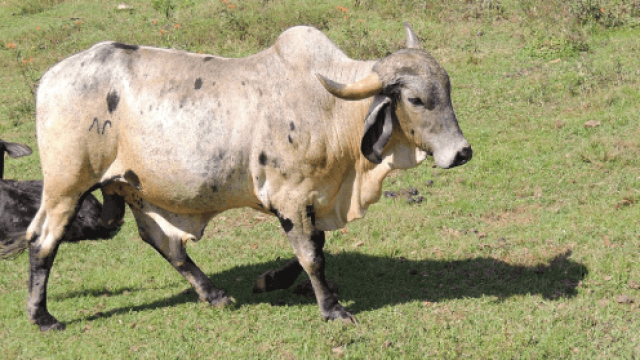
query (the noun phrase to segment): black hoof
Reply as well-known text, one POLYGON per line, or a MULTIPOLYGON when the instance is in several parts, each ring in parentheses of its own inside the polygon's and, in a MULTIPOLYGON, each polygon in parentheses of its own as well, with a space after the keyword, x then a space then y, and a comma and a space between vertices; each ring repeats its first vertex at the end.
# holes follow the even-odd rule
POLYGON ((234 302, 235 304, 235 299, 231 297, 225 296, 224 297, 210 301, 209 304, 212 306, 219 308, 225 308, 231 306, 234 302))
POLYGON ((66 326, 56 321, 56 322, 51 324, 39 325, 40 331, 42 332, 46 332, 52 330, 62 331, 66 329, 66 326))
POLYGON ((351 312, 344 309, 341 305, 337 305, 328 315, 324 315, 325 320, 330 321, 340 320, 346 324, 357 324, 359 323, 355 317, 351 312))

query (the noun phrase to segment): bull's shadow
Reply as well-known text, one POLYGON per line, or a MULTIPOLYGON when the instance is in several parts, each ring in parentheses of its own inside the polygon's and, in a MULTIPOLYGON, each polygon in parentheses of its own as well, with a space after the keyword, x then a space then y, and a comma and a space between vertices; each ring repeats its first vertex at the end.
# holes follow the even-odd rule
MULTIPOLYGON (((499 301, 515 295, 538 295, 546 299, 571 298, 577 295, 576 288, 588 272, 587 266, 569 259, 571 251, 557 255, 546 262, 532 266, 514 265, 488 257, 479 257, 455 261, 432 260, 428 259, 419 261, 354 253, 327 254, 327 277, 339 285, 339 300, 356 314, 362 311, 379 309, 386 306, 414 301, 426 301, 435 302, 461 298, 478 298, 484 296, 494 296, 499 301)), ((285 290, 277 290, 271 293, 253 294, 252 289, 254 280, 265 271, 283 266, 287 259, 278 260, 269 262, 236 267, 220 273, 209 274, 211 281, 236 299, 237 305, 267 303, 278 305, 290 305, 302 303, 315 306, 315 299, 300 297, 292 292, 295 286, 285 290)), ((193 290, 168 294, 166 299, 136 306, 114 309, 100 313, 101 317, 133 311, 141 311, 198 301, 197 296, 193 290)), ((95 314, 70 321, 73 322, 95 319, 95 314)), ((295 283, 308 279, 303 272, 295 283)), ((137 291, 134 289, 111 292, 116 295, 125 291, 137 291)), ((80 295, 71 293, 63 296, 67 298, 80 295)), ((174 271, 168 265, 163 271, 174 271)), ((105 291, 96 291, 95 296, 99 296, 105 291)), ((189 287, 185 280, 185 288, 189 287)))

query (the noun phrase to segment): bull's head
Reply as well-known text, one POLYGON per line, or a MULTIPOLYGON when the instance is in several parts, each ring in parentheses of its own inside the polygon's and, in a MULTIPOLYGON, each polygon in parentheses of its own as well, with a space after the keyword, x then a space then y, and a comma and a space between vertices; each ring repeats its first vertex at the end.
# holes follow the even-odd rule
POLYGON ((420 49, 419 40, 410 26, 405 23, 407 37, 406 48, 379 60, 374 66, 373 71, 368 77, 352 84, 339 84, 320 75, 318 77, 326 89, 337 97, 348 100, 358 100, 375 96, 365 120, 365 127, 361 147, 363 155, 373 163, 381 163, 384 148, 392 134, 394 126, 398 125, 406 138, 421 153, 418 157, 421 161, 428 155, 433 155, 438 166, 448 168, 464 164, 472 158, 472 149, 459 128, 450 97, 451 88, 448 74, 427 51, 420 49))

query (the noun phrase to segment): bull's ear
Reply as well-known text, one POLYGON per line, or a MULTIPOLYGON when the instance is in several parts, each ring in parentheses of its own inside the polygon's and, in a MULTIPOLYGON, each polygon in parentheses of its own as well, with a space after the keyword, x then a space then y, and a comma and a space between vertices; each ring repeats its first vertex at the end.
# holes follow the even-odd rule
POLYGON ((13 158, 18 158, 24 156, 30 155, 32 153, 32 149, 29 146, 22 144, 8 142, 4 142, 5 151, 13 158))
POLYGON ((365 120, 364 129, 364 133, 361 144, 361 152, 368 160, 376 164, 382 163, 382 152, 392 133, 395 114, 394 103, 392 99, 386 95, 378 94, 374 98, 365 120))

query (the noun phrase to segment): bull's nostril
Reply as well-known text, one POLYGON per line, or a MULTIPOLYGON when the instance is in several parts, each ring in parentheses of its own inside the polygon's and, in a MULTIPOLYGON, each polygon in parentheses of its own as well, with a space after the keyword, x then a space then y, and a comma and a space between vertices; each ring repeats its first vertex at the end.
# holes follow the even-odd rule
POLYGON ((453 163, 453 166, 459 166, 464 164, 471 160, 473 153, 471 147, 466 147, 462 149, 457 153, 453 163))

